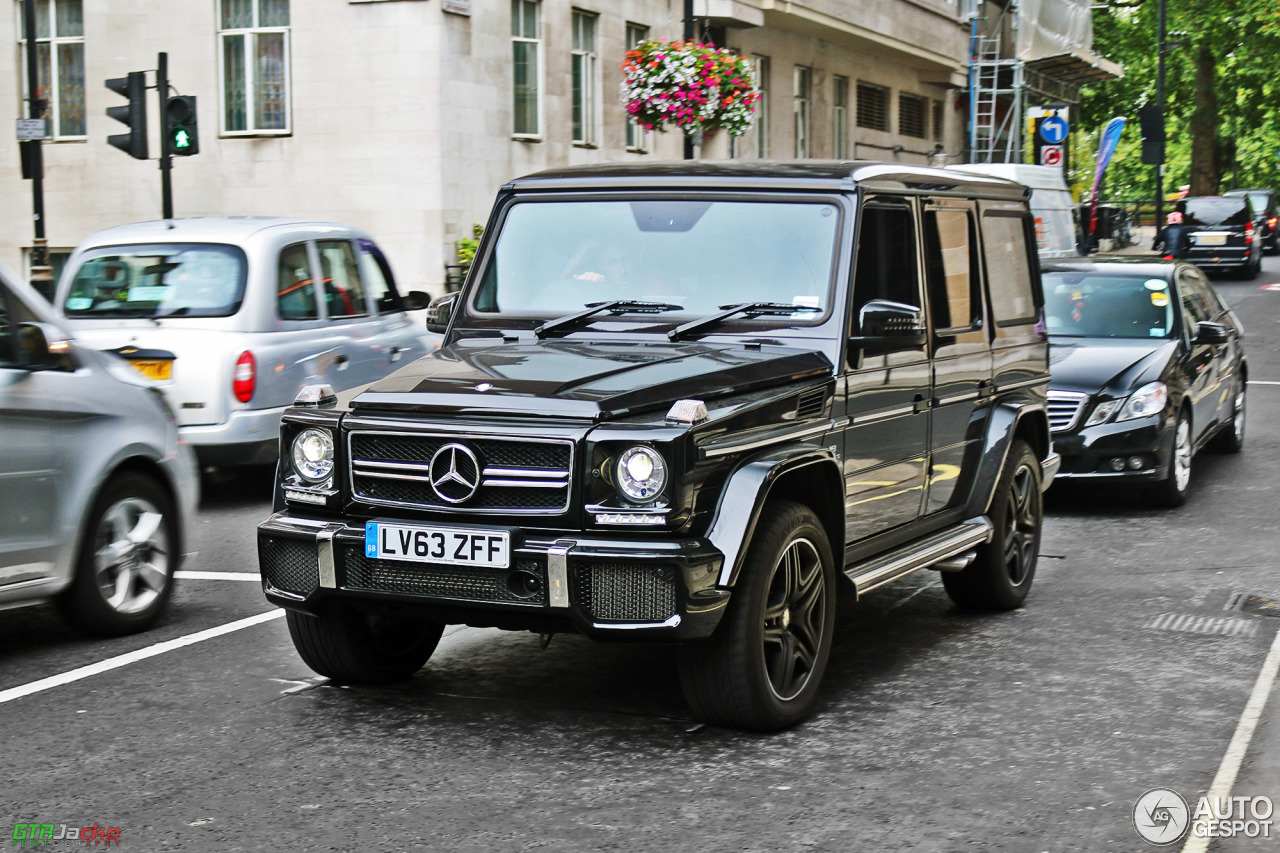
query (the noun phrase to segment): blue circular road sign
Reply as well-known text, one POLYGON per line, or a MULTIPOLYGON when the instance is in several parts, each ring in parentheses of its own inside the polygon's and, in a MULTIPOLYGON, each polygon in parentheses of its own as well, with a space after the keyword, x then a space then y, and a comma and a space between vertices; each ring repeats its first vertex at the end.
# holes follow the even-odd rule
POLYGON ((1039 127, 1039 133, 1042 140, 1049 145, 1057 145, 1062 143, 1067 139, 1069 126, 1066 120, 1057 116, 1050 116, 1041 120, 1039 127))

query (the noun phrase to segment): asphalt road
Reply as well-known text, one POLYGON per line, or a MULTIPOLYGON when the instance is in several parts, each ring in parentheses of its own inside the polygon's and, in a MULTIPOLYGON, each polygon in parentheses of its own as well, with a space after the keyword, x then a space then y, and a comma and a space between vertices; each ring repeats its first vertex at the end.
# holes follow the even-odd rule
MULTIPOLYGON (((379 690, 327 686, 303 665, 256 583, 254 525, 269 513, 269 476, 259 471, 208 487, 185 564, 182 577, 169 615, 155 631, 132 638, 93 642, 71 634, 45 606, 0 613, 0 725, 10 757, 0 775, 0 820, 119 828, 124 850, 599 851, 1133 851, 1147 849, 1131 825, 1134 801, 1150 788, 1169 787, 1194 803, 1219 773, 1279 629, 1280 619, 1240 610, 1242 601, 1280 598, 1280 529, 1273 522, 1280 490, 1280 294, 1259 287, 1280 280, 1280 257, 1269 257, 1258 281, 1218 280, 1220 290, 1245 323, 1251 370, 1247 448, 1240 456, 1197 456, 1191 500, 1180 510, 1147 510, 1126 495, 1051 495, 1038 578, 1025 609, 995 616, 957 612, 929 571, 840 607, 837 643, 816 717, 790 731, 765 737, 698 725, 682 702, 670 649, 599 645, 560 635, 543 651, 534 635, 452 628, 428 666, 406 685, 379 690), (120 664, 75 681, 56 677, 102 661, 120 664)), ((1280 684, 1271 690, 1230 792, 1280 798, 1280 684)), ((1215 851, 1275 850, 1275 838, 1213 843, 1215 851)))

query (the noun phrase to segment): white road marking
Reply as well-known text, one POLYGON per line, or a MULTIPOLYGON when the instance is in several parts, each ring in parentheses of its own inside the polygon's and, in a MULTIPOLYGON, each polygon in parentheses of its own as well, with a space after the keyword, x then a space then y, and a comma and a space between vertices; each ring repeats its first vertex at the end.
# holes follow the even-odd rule
POLYGON ((174 573, 177 579, 198 580, 213 580, 250 581, 260 583, 261 579, 259 573, 243 572, 186 571, 180 570, 174 573))
MULTIPOLYGON (((1206 796, 1212 799, 1229 797, 1271 690, 1280 666, 1280 631, 1277 631, 1276 637, 1265 660, 1216 775, 1206 796)), ((1189 836, 1181 853, 1203 853, 1208 850, 1210 838, 1189 836)))
POLYGON ((0 692, 0 704, 67 684, 135 663, 172 651, 283 617, 286 612, 282 609, 275 609, 270 611, 160 643, 9 689, 0 692))
POLYGON ((1249 380, 1246 384, 1253 385, 1259 385, 1280 386, 1280 381, 1249 380))

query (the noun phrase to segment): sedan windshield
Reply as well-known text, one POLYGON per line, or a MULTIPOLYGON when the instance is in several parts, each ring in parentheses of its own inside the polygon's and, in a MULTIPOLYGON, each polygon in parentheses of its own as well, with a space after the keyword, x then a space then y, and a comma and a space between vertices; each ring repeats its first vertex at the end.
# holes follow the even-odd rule
POLYGON ((238 247, 216 244, 156 244, 150 245, 116 246, 94 250, 77 269, 62 307, 68 318, 93 317, 192 317, 229 316, 237 312, 243 299, 246 279, 246 258, 238 247))
POLYGON ((1167 338, 1172 334, 1174 319, 1174 303, 1169 282, 1163 279, 1128 275, 1105 275, 1059 272, 1045 272, 1044 277, 1046 330, 1052 336, 1123 338, 1167 338))
MULTIPOLYGON (((830 202, 788 201, 632 200, 612 201, 521 202, 510 208, 472 304, 473 311, 509 315, 561 317, 579 312, 590 304, 624 300, 670 305, 675 310, 659 315, 664 322, 720 313, 729 305, 765 302, 797 306, 794 312, 743 314, 735 322, 779 326, 814 325, 823 319, 830 303, 840 218, 838 205, 830 202)), ((636 320, 636 316, 602 313, 598 318, 636 320)))

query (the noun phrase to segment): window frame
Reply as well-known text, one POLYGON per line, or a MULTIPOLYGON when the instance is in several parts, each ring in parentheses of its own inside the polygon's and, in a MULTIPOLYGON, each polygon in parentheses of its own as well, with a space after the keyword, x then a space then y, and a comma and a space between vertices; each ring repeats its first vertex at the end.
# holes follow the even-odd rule
POLYGON ((571 92, 571 122, 579 126, 572 134, 572 144, 582 147, 597 147, 599 143, 598 123, 600 112, 600 103, 598 35, 600 18, 599 14, 574 7, 572 11, 571 92), (575 72, 579 74, 582 84, 580 89, 573 86, 572 76, 575 72), (590 27, 590 48, 586 47, 587 23, 590 27))
MULTIPOLYGON (((628 116, 626 125, 625 146, 628 151, 638 153, 649 153, 650 149, 651 132, 642 127, 638 122, 628 116)), ((628 20, 625 24, 625 49, 630 50, 649 38, 650 27, 632 22, 628 20)), ((731 142, 737 137, 731 137, 731 142)))
MULTIPOLYGON (((86 44, 84 33, 84 0, 48 0, 48 34, 42 37, 39 32, 39 15, 37 11, 36 46, 47 45, 49 62, 47 86, 41 88, 39 94, 46 104, 48 128, 48 138, 52 141, 88 141, 87 119, 86 44), (80 45, 79 72, 81 91, 81 120, 85 130, 81 133, 62 133, 63 104, 62 100, 61 48, 68 45, 80 45), (61 36, 57 34, 57 8, 59 3, 79 3, 81 11, 81 32, 79 36, 61 36)), ((26 34, 23 3, 15 3, 16 27, 19 61, 18 78, 21 89, 22 113, 29 118, 38 118, 29 115, 30 103, 26 96, 30 93, 30 83, 27 72, 28 66, 26 34)), ((44 71, 37 57, 38 73, 44 71)))
MULTIPOLYGON (((215 13, 217 17, 217 56, 219 100, 218 107, 219 137, 280 137, 292 135, 292 74, 291 49, 292 8, 290 6, 290 24, 285 26, 255 26, 224 29, 221 25, 225 0, 219 0, 215 13), (278 34, 282 36, 282 54, 283 128, 254 127, 256 119, 255 110, 257 85, 256 76, 256 50, 259 37, 278 34), (230 91, 227 83, 226 54, 225 45, 233 39, 240 39, 243 45, 245 66, 244 90, 245 94, 245 129, 229 129, 227 119, 230 91)), ((251 0, 254 23, 260 20, 260 0, 251 0)))
POLYGON ((848 158, 849 127, 849 77, 835 74, 832 78, 832 120, 833 132, 832 141, 834 158, 840 160, 848 158))
POLYGON ((793 96, 794 154, 797 159, 806 159, 811 156, 812 122, 812 89, 813 71, 811 67, 797 64, 793 69, 793 96))
POLYGON ((857 127, 884 132, 889 132, 889 120, 891 88, 867 81, 857 80, 856 87, 855 122, 857 127), (867 104, 864 111, 864 90, 869 96, 874 94, 878 104, 867 104))
POLYGON ((928 139, 929 120, 928 105, 928 99, 915 93, 903 91, 898 92, 898 134, 915 139, 928 139), (911 105, 911 111, 906 108, 911 105))
POLYGON ((542 24, 542 12, 540 0, 513 0, 512 5, 511 37, 512 51, 512 138, 527 141, 539 141, 543 139, 545 100, 545 57, 542 24), (515 64, 515 47, 517 43, 534 45, 535 64, 534 75, 534 118, 536 126, 532 131, 517 130, 517 122, 519 112, 516 101, 517 95, 514 72, 515 64), (523 33, 525 14, 531 10, 534 17, 534 30, 536 35, 532 38, 516 34, 517 28, 523 33))
POLYGON ((752 54, 751 58, 756 77, 756 82, 760 97, 756 104, 756 120, 754 124, 754 157, 766 160, 769 156, 769 136, 768 132, 769 116, 769 95, 770 57, 760 54, 752 54))

